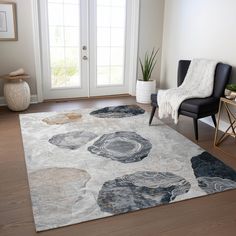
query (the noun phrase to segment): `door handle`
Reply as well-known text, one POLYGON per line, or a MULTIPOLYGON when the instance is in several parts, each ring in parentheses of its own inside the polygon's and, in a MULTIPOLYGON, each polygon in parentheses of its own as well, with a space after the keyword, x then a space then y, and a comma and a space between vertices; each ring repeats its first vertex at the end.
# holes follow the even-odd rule
POLYGON ((83 60, 88 60, 88 57, 87 56, 83 56, 83 60))
POLYGON ((82 48, 83 50, 87 50, 87 46, 83 46, 82 48))

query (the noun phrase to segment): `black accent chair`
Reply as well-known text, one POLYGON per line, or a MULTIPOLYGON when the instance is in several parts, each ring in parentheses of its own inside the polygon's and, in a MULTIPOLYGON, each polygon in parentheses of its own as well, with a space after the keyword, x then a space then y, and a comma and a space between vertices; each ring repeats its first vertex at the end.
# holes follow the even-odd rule
MULTIPOLYGON (((229 64, 218 63, 216 67, 214 82, 214 88, 212 96, 205 98, 197 98, 185 100, 181 105, 179 109, 179 115, 187 116, 193 118, 195 135, 195 139, 198 140, 198 119, 206 117, 211 116, 215 126, 216 126, 216 119, 215 114, 217 114, 219 105, 220 97, 224 96, 224 91, 227 84, 229 80, 232 68, 229 64)), ((187 73, 191 61, 187 60, 180 60, 178 68, 178 86, 180 86, 183 82, 187 73)), ((151 125, 157 106, 158 108, 157 99, 157 94, 151 94, 151 100, 152 110, 149 122, 149 125, 151 125)))

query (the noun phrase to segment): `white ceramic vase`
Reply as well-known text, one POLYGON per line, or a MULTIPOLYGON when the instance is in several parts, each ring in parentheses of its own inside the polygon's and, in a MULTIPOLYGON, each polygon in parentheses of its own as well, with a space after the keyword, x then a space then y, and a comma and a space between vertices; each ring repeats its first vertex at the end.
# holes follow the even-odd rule
POLYGON ((21 111, 25 110, 29 107, 30 101, 30 90, 29 86, 26 81, 20 80, 11 80, 13 81, 6 82, 4 85, 4 94, 8 107, 13 111, 21 111))
POLYGON ((225 88, 224 95, 226 96, 230 96, 231 92, 230 90, 226 89, 225 88))
POLYGON ((151 94, 156 92, 156 80, 142 81, 144 80, 137 80, 136 89, 136 102, 139 103, 147 104, 151 103, 151 94))

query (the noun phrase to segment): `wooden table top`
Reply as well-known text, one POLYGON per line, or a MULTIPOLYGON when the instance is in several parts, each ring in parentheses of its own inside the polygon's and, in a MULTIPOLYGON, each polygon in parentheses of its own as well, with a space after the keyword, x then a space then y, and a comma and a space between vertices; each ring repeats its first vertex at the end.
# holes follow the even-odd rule
POLYGON ((221 101, 225 102, 232 105, 236 106, 236 101, 235 100, 231 100, 223 97, 221 97, 221 101))
POLYGON ((0 79, 9 80, 25 80, 30 78, 31 77, 27 74, 22 74, 24 75, 12 76, 6 75, 0 76, 0 79))

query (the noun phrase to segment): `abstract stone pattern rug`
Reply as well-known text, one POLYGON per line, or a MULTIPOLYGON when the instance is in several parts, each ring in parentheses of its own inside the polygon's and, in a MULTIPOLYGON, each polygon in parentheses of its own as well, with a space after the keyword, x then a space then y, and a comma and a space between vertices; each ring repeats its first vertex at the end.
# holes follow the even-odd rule
POLYGON ((105 217, 192 198, 236 188, 236 172, 232 169, 157 119, 153 120, 156 125, 148 126, 149 114, 137 106, 127 106, 109 107, 98 109, 75 110, 68 112, 58 112, 26 114, 20 116, 22 134, 35 224, 37 231, 41 231, 105 217))

